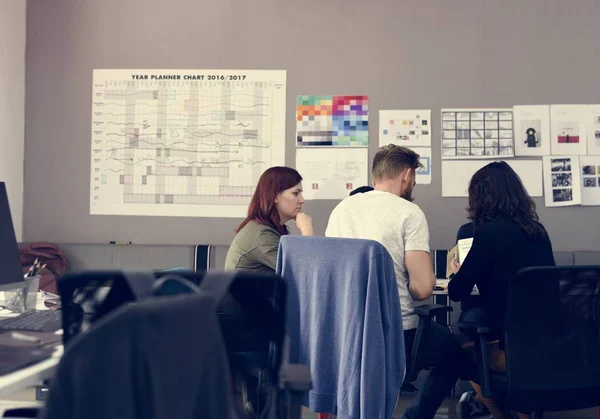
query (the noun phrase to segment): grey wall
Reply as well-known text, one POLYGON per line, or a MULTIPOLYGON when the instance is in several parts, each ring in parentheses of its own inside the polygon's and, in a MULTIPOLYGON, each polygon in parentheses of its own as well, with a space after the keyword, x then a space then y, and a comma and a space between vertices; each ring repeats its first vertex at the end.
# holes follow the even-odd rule
MULTIPOLYGON (((327 0, 238 0, 200 1, 184 0, 30 0, 28 14, 26 141, 24 229, 25 241, 40 240, 77 243, 104 243, 115 239, 154 244, 230 243, 238 219, 89 216, 90 132, 92 80, 93 68, 260 69, 288 69, 286 163, 294 166, 295 96, 299 94, 368 94, 370 99, 371 158, 377 148, 378 109, 432 108, 434 117, 433 184, 416 188, 416 202, 423 208, 429 221, 434 249, 450 247, 457 229, 464 220, 465 198, 441 198, 439 135, 439 110, 443 107, 509 107, 515 104, 600 103, 600 52, 600 1, 590 0, 396 0, 327 0)), ((550 233, 556 250, 577 249, 600 250, 599 208, 544 208, 542 199, 537 199, 540 217, 550 233)), ((313 218, 317 233, 322 234, 335 201, 307 202, 305 209, 313 218)))
POLYGON ((11 215, 17 240, 22 241, 23 233, 24 169, 23 171, 24 157, 25 131, 25 88, 26 50, 26 0, 2 0, 0 4, 0 133, 0 181, 5 182, 10 206, 11 215))
MULTIPOLYGON (((133 245, 129 246, 100 244, 59 244, 69 262, 70 271, 107 270, 143 270, 185 268, 193 270, 195 263, 194 246, 172 245, 168 246, 158 245, 133 245)), ((227 249, 218 248, 212 253, 219 255, 226 254, 227 249)), ((215 268, 221 268, 225 265, 215 265, 215 268)))

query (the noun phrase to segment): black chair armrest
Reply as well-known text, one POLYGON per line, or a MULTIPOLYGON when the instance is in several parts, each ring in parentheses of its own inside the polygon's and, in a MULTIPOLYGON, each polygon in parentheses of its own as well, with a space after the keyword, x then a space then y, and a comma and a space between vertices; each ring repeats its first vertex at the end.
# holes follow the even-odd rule
POLYGON ((287 392, 287 419, 301 419, 302 414, 301 407, 303 394, 312 388, 312 381, 309 367, 307 365, 297 364, 285 364, 280 371, 280 386, 287 392))
POLYGON ((452 307, 445 305, 432 304, 430 305, 422 305, 415 307, 415 313, 420 317, 427 316, 431 318, 437 315, 453 311, 452 307))
POLYGON ((419 371, 419 366, 422 350, 432 319, 437 315, 453 311, 452 307, 444 305, 422 305, 415 308, 415 313, 419 316, 419 320, 409 360, 408 361, 405 382, 411 382, 417 378, 419 371))
POLYGON ((491 380, 491 374, 488 363, 487 335, 492 334, 492 328, 482 323, 474 322, 455 322, 452 326, 470 330, 475 330, 478 335, 476 340, 475 338, 475 347, 477 359, 477 368, 478 366, 480 384, 482 391, 482 395, 485 397, 492 397, 491 380))
POLYGON ((485 325, 468 322, 455 322, 452 326, 458 327, 464 329, 476 330, 478 334, 487 335, 485 334, 490 334, 492 331, 490 327, 485 325))
POLYGON ((491 374, 488 363, 488 352, 486 336, 480 333, 479 335, 479 339, 475 341, 475 347, 478 355, 477 358, 478 369, 479 371, 480 384, 483 396, 488 398, 493 396, 491 385, 491 374))

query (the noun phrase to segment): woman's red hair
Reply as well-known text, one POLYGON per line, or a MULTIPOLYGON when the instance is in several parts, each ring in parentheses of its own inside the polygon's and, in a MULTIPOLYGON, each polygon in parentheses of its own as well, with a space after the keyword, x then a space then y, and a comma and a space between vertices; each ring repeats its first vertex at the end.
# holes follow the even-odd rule
POLYGON ((235 231, 239 232, 248 222, 252 221, 270 226, 279 232, 283 235, 290 233, 286 226, 281 224, 279 213, 275 204, 275 200, 278 194, 297 185, 302 181, 302 176, 294 169, 280 166, 276 166, 268 169, 261 175, 249 205, 247 217, 238 227, 235 231))

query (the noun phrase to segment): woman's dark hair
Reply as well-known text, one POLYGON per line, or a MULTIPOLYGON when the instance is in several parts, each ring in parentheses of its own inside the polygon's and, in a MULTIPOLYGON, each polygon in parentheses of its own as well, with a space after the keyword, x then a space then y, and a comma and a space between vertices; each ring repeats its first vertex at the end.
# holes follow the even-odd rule
POLYGON ((250 221, 254 221, 261 224, 269 225, 283 235, 290 233, 286 226, 281 224, 280 216, 274 201, 279 193, 291 188, 301 182, 302 178, 298 172, 291 168, 279 166, 275 166, 268 169, 261 175, 250 202, 246 219, 239 225, 235 231, 238 232, 250 221))
POLYGON ((503 219, 515 222, 528 237, 535 238, 541 238, 547 234, 539 220, 534 202, 527 192, 516 172, 505 162, 493 162, 478 170, 473 176, 469 185, 469 203, 467 209, 469 216, 476 226, 489 222, 503 219))

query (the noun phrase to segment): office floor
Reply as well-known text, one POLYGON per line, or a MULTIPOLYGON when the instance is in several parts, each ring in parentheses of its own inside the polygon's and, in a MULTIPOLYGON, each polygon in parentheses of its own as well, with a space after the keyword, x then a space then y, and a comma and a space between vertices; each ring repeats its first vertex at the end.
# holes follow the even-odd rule
MULTIPOLYGON (((29 389, 11 396, 10 400, 0 400, 0 416, 6 409, 18 407, 25 407, 35 405, 39 406, 39 402, 34 402, 35 397, 35 393, 34 389, 29 389)), ((550 413, 543 415, 549 419, 597 419, 597 409, 594 408, 577 411, 555 413, 550 413)), ((455 409, 458 398, 452 397, 448 397, 438 411, 434 419, 456 419, 456 414, 455 409)), ((400 397, 393 419, 401 419, 403 411, 411 403, 412 397, 400 397)), ((318 415, 303 408, 302 419, 317 419, 318 415)))
MULTIPOLYGON (((545 414, 544 417, 550 419, 596 419, 596 408, 578 411, 554 413, 545 414)), ((436 414, 435 419, 456 419, 456 414, 455 409, 458 398, 448 397, 436 414)), ((409 397, 401 397, 393 417, 393 419, 401 419, 403 411, 410 403, 412 399, 409 397)), ((302 419, 317 419, 318 415, 307 410, 303 410, 302 419)))

